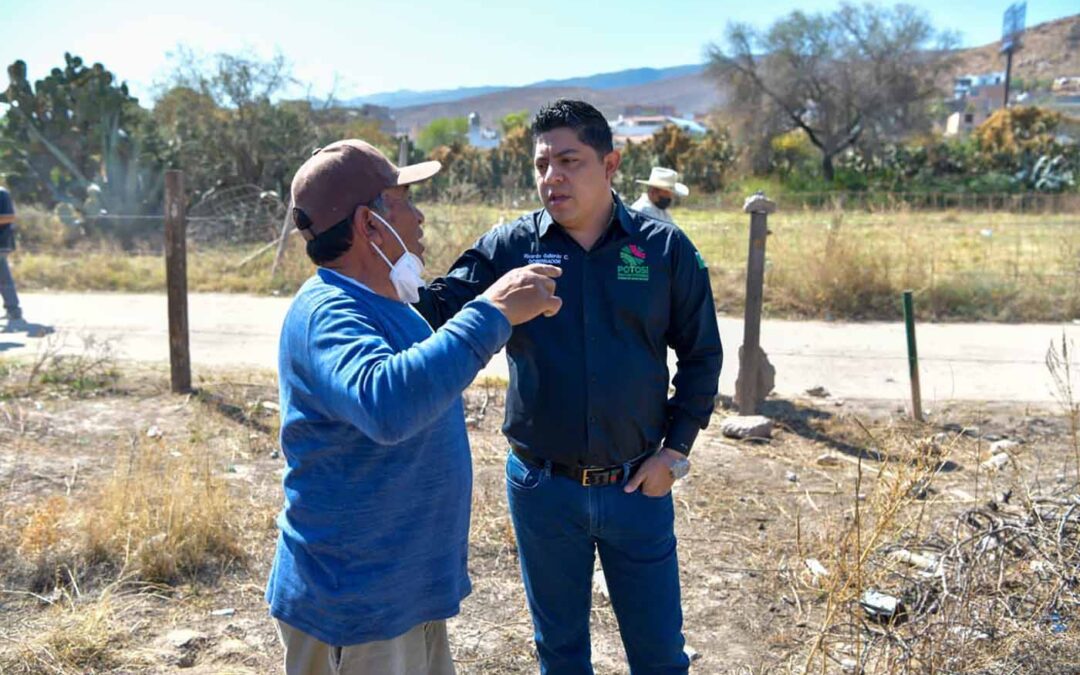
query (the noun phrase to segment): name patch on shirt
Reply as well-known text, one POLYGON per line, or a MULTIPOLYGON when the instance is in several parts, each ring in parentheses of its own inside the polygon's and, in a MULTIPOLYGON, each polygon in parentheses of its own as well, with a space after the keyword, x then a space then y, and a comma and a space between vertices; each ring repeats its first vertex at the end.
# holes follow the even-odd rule
POLYGON ((569 260, 569 255, 547 252, 549 253, 528 253, 522 254, 526 264, 541 264, 557 266, 561 266, 564 260, 569 260))
POLYGON ((617 268, 617 277, 620 280, 633 281, 649 281, 649 268, 646 258, 646 254, 644 250, 636 245, 630 244, 621 249, 619 254, 621 263, 617 268))

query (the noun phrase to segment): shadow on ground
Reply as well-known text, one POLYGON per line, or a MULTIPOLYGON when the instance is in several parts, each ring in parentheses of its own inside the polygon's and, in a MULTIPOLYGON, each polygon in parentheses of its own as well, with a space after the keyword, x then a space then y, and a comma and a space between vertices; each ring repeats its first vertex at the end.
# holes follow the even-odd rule
MULTIPOLYGON (((822 431, 813 423, 826 421, 835 417, 834 413, 810 406, 805 406, 786 399, 768 399, 759 406, 758 413, 770 418, 778 425, 790 432, 811 441, 823 444, 831 449, 851 457, 880 463, 893 461, 914 462, 910 457, 901 457, 883 452, 873 446, 873 438, 867 437, 867 444, 857 444, 822 431)), ((947 459, 936 468, 937 471, 948 472, 959 470, 961 466, 947 459)), ((721 398, 722 407, 734 410, 734 403, 730 397, 725 396, 721 398)))

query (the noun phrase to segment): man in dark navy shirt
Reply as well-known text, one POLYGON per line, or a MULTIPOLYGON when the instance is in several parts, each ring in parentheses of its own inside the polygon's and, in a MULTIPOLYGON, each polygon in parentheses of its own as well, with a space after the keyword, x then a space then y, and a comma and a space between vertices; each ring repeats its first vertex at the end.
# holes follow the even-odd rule
POLYGON ((13 202, 7 189, 0 186, 0 294, 2 298, 5 311, 5 324, 2 329, 5 332, 15 332, 25 330, 26 324, 23 318, 15 283, 6 257, 15 250, 15 211, 13 202))
POLYGON ((686 672, 671 487, 689 468, 688 456, 698 432, 707 425, 717 389, 722 353, 706 264, 687 237, 675 226, 627 209, 610 187, 620 162, 606 119, 587 102, 559 100, 541 110, 533 121, 535 180, 545 208, 488 232, 455 263, 448 275, 424 290, 416 307, 436 329, 507 270, 536 262, 562 267, 558 293, 563 302, 561 313, 516 327, 506 347, 511 371, 504 430, 512 448, 507 465, 508 496, 543 673, 591 673, 588 625, 594 555, 599 554, 633 674, 686 672), (673 395, 668 397, 667 347, 678 355, 673 395))

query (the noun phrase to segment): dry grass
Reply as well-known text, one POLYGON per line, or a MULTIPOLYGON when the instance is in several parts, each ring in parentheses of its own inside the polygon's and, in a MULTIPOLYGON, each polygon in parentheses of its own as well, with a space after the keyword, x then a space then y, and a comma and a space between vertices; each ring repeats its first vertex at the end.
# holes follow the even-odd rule
POLYGON ((917 460, 913 471, 901 469, 894 463, 886 466, 864 506, 854 499, 854 517, 830 542, 825 585, 826 604, 819 631, 806 654, 805 672, 833 672, 838 664, 863 673, 930 673, 1067 672, 1080 645, 1080 638, 1066 626, 1080 607, 1074 572, 1080 564, 1080 513, 1076 485, 1040 495, 1024 484, 1025 493, 1014 496, 1011 490, 983 497, 982 503, 950 517, 936 499, 914 498, 911 489, 931 485, 934 472, 917 460), (858 601, 869 588, 899 599, 903 607, 891 618, 876 621, 868 616, 858 601))
MULTIPOLYGON (((859 212, 799 210, 781 211, 771 217, 765 299, 769 315, 828 318, 893 319, 899 316, 898 299, 903 289, 917 289, 920 316, 924 318, 1017 321, 1058 321, 1080 317, 1080 220, 1070 215, 911 211, 859 212)), ((23 289, 159 292, 164 289, 164 265, 159 253, 124 253, 118 249, 59 252, 57 247, 46 246, 14 255, 15 273, 23 289)), ((272 248, 250 259, 253 248, 189 249, 189 289, 194 292, 292 293, 312 272, 299 239, 292 237, 277 277, 271 278, 272 248)), ((676 209, 672 215, 699 247, 710 265, 717 307, 723 312, 739 312, 744 294, 748 217, 736 208, 707 210, 676 209)), ((438 204, 424 206, 428 268, 434 274, 444 272, 467 246, 495 223, 516 219, 522 210, 487 206, 438 204)))
MULTIPOLYGON (((925 436, 927 428, 910 422, 872 431, 858 422, 871 449, 865 458, 859 454, 850 498, 842 512, 832 514, 833 524, 817 528, 815 541, 807 542, 798 527, 799 558, 820 560, 826 572, 804 570, 800 576, 804 590, 817 597, 817 634, 803 644, 802 672, 915 673, 1076 673, 1080 636, 1071 626, 1080 614, 1080 472, 1069 456, 1059 453, 1048 476, 1021 466, 1027 452, 1015 445, 1007 450, 990 450, 975 431, 925 436), (867 591, 882 592, 902 603, 892 616, 872 616, 862 602, 867 591), (1010 454, 1004 471, 984 463, 994 452, 1010 454), (948 475, 966 466, 968 476, 959 480, 948 475)), ((1061 405, 1074 455, 1080 408, 1073 396, 1076 365, 1070 361, 1067 341, 1049 351, 1046 361, 1061 394, 1061 405)))
POLYGON ((133 631, 123 625, 111 589, 106 589, 96 598, 84 601, 67 596, 48 611, 47 628, 22 644, 10 658, 0 663, 10 674, 63 673, 97 673, 114 672, 132 664, 124 655, 131 645, 133 631))
MULTIPOLYGON (((1005 673, 1068 672, 1080 632, 1075 573, 1080 531, 1080 507, 1069 506, 1077 493, 1070 419, 1032 410, 939 412, 935 424, 919 425, 876 410, 769 400, 765 411, 780 423, 772 444, 734 443, 720 437, 714 424, 696 444, 694 472, 675 489, 687 638, 700 655, 695 673, 841 673, 846 659, 866 673, 1005 673), (881 624, 868 620, 857 600, 868 587, 895 595, 907 604, 907 620, 881 624), (1023 439, 1005 472, 979 468, 988 453, 987 429, 1023 439), (925 574, 896 557, 900 549, 943 560, 939 574, 925 574), (1003 526, 1019 535, 993 549, 983 542, 1003 526), (805 561, 818 559, 826 574, 814 574, 805 561), (832 466, 816 462, 824 451, 837 460, 832 466), (1054 611, 1066 629, 1052 632, 1054 611), (943 421, 963 423, 944 431, 943 421)), ((174 672, 189 664, 207 672, 270 673, 278 668, 279 649, 261 597, 275 537, 272 519, 281 502, 273 378, 246 373, 222 374, 201 383, 198 397, 169 396, 163 372, 123 376, 97 392, 45 382, 26 388, 28 365, 8 364, 0 370, 0 609, 11 629, 0 632, 0 673, 174 672), (162 642, 173 628, 193 629, 200 636, 182 651, 162 642), (235 615, 215 619, 210 611, 235 608, 235 615), (105 412, 115 428, 98 430, 105 412), (90 424, 67 431, 81 417, 90 424)), ((505 382, 484 381, 467 391, 466 407, 475 471, 470 567, 475 589, 450 627, 459 673, 535 673, 537 669, 504 492, 505 440, 499 435, 505 382)), ((604 675, 626 672, 611 601, 595 592, 592 619, 595 671, 604 675)))
POLYGON ((81 528, 85 534, 85 551, 89 560, 111 562, 149 582, 170 582, 211 569, 227 567, 242 560, 243 553, 238 543, 238 525, 231 516, 234 508, 221 475, 211 470, 212 459, 209 453, 195 444, 176 446, 161 441, 141 442, 133 439, 131 448, 116 459, 117 470, 102 488, 95 508, 81 520, 81 528))
MULTIPOLYGON (((766 311, 775 316, 896 319, 899 315, 899 296, 904 289, 917 289, 920 315, 929 318, 1019 321, 1070 319, 1080 315, 1080 221, 1072 216, 1041 216, 998 213, 918 212, 853 213, 820 211, 780 212, 769 218, 771 235, 767 243, 766 311)), ((746 216, 705 212, 685 212, 675 216, 709 260, 717 304, 726 311, 739 311, 744 293, 747 239, 746 216)))
POLYGON ((33 593, 48 593, 60 588, 79 586, 79 577, 95 581, 112 576, 150 583, 170 583, 194 578, 205 572, 218 573, 244 560, 238 537, 239 524, 226 485, 209 453, 197 443, 177 443, 132 437, 127 448, 116 451, 111 474, 96 486, 93 494, 52 496, 6 512, 3 525, 15 532, 15 555, 7 556, 17 567, 5 571, 9 576, 26 578, 33 593))
MULTIPOLYGON (((125 380, 113 375, 116 363, 93 353, 23 364, 6 363, 0 373, 0 575, 0 614, 7 613, 12 633, 21 637, 8 645, 0 638, 0 673, 69 673, 150 672, 148 657, 133 635, 147 626, 139 617, 148 601, 186 602, 199 607, 200 588, 217 589, 229 575, 245 574, 253 549, 263 553, 264 545, 251 543, 271 529, 268 506, 246 502, 230 483, 231 465, 240 451, 240 432, 221 438, 222 424, 235 425, 216 409, 193 400, 179 406, 188 422, 178 426, 156 416, 164 428, 136 416, 129 428, 94 434, 92 425, 127 417, 123 409, 160 396, 167 386, 160 376, 125 380), (90 447, 83 442, 82 423, 59 412, 70 407, 90 406, 100 416, 89 424, 90 447), (222 445, 235 450, 231 455, 222 452, 222 445), (104 407, 95 402, 106 397, 110 400, 104 407)), ((248 415, 268 414, 255 405, 248 415)))

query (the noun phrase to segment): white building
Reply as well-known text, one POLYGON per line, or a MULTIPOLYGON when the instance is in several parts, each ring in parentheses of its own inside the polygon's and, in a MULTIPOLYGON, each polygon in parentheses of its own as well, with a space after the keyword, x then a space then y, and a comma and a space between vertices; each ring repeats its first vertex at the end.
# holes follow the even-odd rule
POLYGON ((665 126, 674 125, 694 136, 701 136, 707 133, 707 127, 693 120, 671 116, 661 115, 639 116, 626 116, 620 115, 615 121, 609 121, 616 145, 623 145, 628 141, 638 143, 649 139, 665 126))
POLYGON ((482 127, 479 113, 473 112, 468 115, 468 141, 470 145, 482 149, 491 149, 495 148, 499 145, 500 135, 498 130, 484 127, 482 127))
POLYGON ((1004 105, 1005 87, 1004 82, 1005 76, 1004 72, 993 72, 980 75, 965 75, 954 80, 954 100, 950 102, 951 113, 946 120, 944 136, 965 136, 986 121, 993 113, 1004 105))
POLYGON ((961 76, 954 78, 954 99, 958 100, 966 97, 981 88, 997 85, 1004 85, 1005 79, 1005 71, 997 71, 979 75, 971 74, 961 76))

